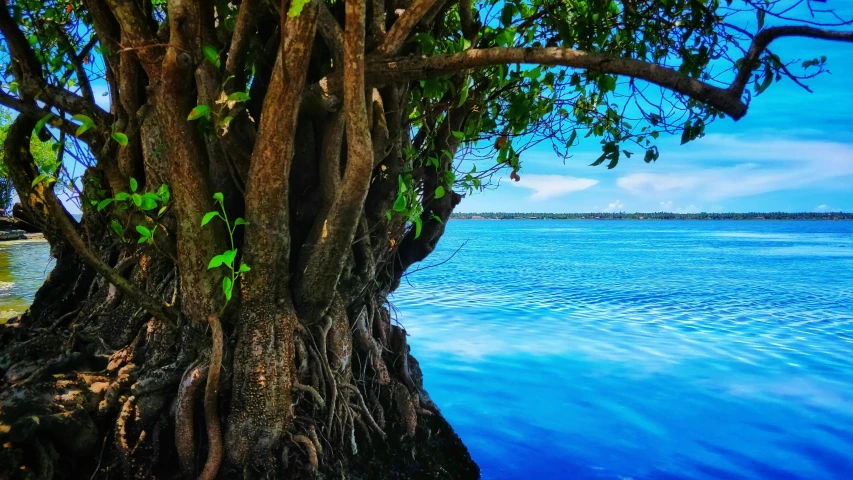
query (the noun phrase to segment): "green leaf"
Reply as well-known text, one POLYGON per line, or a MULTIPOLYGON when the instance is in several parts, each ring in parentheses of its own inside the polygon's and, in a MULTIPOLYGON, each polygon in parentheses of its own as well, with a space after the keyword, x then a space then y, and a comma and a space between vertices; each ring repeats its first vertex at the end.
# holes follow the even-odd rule
POLYGON ((118 221, 114 219, 111 223, 111 226, 113 230, 119 237, 123 237, 123 229, 121 225, 118 221))
POLYGON ((142 203, 140 208, 145 211, 156 209, 158 205, 158 201, 159 197, 155 194, 150 192, 142 195, 142 203))
POLYGON ((250 271, 250 267, 244 263, 241 263, 240 267, 239 268, 238 273, 245 273, 249 271, 250 271))
POLYGON ((226 301, 230 301, 231 297, 232 297, 233 283, 230 277, 224 277, 222 287, 223 285, 223 291, 226 297, 226 301))
POLYGON ((149 240, 151 238, 149 237, 143 237, 145 236, 138 238, 137 244, 141 244, 149 240))
POLYGON ((45 127, 46 123, 56 116, 52 113, 48 113, 39 120, 36 124, 34 128, 34 132, 37 134, 45 127))
POLYGON ((386 216, 389 221, 392 219, 392 213, 389 209, 387 212, 386 210, 386 216))
POLYGON ((691 137, 691 121, 688 120, 685 124, 683 130, 681 138, 681 144, 683 145, 687 143, 691 140, 690 135, 691 137))
POLYGON ((94 121, 90 117, 81 114, 77 114, 72 116, 72 118, 81 122, 81 124, 75 132, 75 136, 78 137, 94 126, 94 121))
POLYGON ((309 3, 310 0, 292 0, 290 7, 287 13, 288 17, 294 18, 300 15, 305 5, 309 3))
POLYGON ((9 84, 9 87, 10 91, 13 95, 17 95, 18 93, 18 89, 19 85, 18 82, 14 81, 9 84))
POLYGON ((233 267, 233 264, 237 253, 237 249, 226 250, 222 255, 223 259, 224 259, 224 263, 230 267, 233 267))
POLYGON ((763 28, 764 27, 765 17, 766 13, 764 9, 759 8, 757 11, 757 18, 758 28, 759 30, 763 28))
POLYGON ((224 197, 222 193, 221 192, 217 192, 213 195, 213 199, 220 203, 220 204, 224 202, 224 197))
POLYGON ((210 110, 207 105, 198 105, 194 108, 193 108, 187 118, 187 120, 191 121, 196 120, 208 114, 210 110))
POLYGON ((208 266, 208 270, 219 267, 220 266, 224 263, 224 259, 222 255, 215 255, 210 261, 208 266))
POLYGON ((460 140, 463 140, 465 135, 464 132, 458 131, 451 131, 452 135, 456 138, 460 140))
POLYGON ((130 183, 130 187, 132 192, 136 192, 138 188, 138 183, 135 178, 132 178, 131 176, 130 183))
POLYGON ((133 202, 135 206, 140 207, 141 207, 142 202, 142 198, 139 194, 135 193, 134 192, 131 196, 133 202))
POLYGON ((435 214, 433 214, 432 217, 435 220, 440 224, 443 224, 443 222, 441 218, 435 214))
POLYGON ((237 102, 242 102, 246 101, 250 99, 248 93, 244 92, 234 92, 228 96, 228 100, 230 101, 237 102))
POLYGON ((215 217, 220 216, 219 212, 212 211, 211 212, 207 212, 204 216, 201 222, 201 226, 205 226, 208 223, 215 217))
POLYGON ((445 190, 443 186, 438 186, 435 191, 435 196, 433 198, 438 199, 442 198, 445 194, 445 190))
POLYGON ((203 54, 206 60, 218 68, 220 67, 220 61, 218 51, 212 46, 207 45, 203 47, 203 54))
POLYGON ((152 232, 146 227, 141 225, 137 225, 135 228, 136 230, 141 236, 146 237, 150 237, 152 236, 152 232))
POLYGON ((44 180, 50 176, 46 173, 42 173, 35 177, 31 184, 31 187, 35 187, 36 185, 40 183, 44 180))
POLYGON ((422 221, 420 217, 416 217, 414 221, 415 229, 415 239, 416 239, 420 236, 422 228, 422 221))
POLYGON ((101 201, 97 204, 97 211, 99 212, 101 211, 111 203, 113 202, 113 198, 108 198, 101 201))
POLYGON ((606 75, 600 78, 599 85, 600 90, 604 93, 615 90, 616 84, 616 78, 612 76, 606 75))
POLYGON ((458 100, 457 106, 461 106, 462 105, 467 101, 469 94, 469 79, 466 77, 465 81, 461 90, 460 93, 459 102, 458 100))
POLYGON ((161 184, 161 185, 157 192, 160 198, 163 203, 168 203, 170 199, 170 192, 168 186, 165 184, 161 184))
POLYGON ((406 210, 407 203, 406 199, 404 195, 400 194, 395 201, 393 205, 393 207, 394 211, 401 212, 405 210, 406 210))
POLYGON ((115 199, 117 201, 126 201, 130 199, 131 198, 129 193, 123 192, 118 192, 120 193, 116 194, 115 199))
POLYGON ((248 225, 248 221, 247 223, 242 217, 238 217, 234 222, 234 225, 235 227, 241 225, 248 225))
POLYGON ((124 147, 126 146, 128 142, 128 137, 123 133, 119 132, 115 132, 111 134, 111 138, 117 142, 120 146, 124 147))
POLYGON ((162 206, 164 207, 161 207, 157 214, 158 217, 163 215, 162 214, 167 210, 168 207, 166 206, 162 206))

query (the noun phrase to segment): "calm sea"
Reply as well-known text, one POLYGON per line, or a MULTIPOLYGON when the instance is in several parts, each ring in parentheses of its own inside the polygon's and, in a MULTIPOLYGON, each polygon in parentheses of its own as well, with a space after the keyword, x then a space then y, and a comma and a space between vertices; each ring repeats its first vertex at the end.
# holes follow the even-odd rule
MULTIPOLYGON (((850 479, 853 473, 853 222, 551 221, 454 221, 427 266, 454 257, 446 263, 411 274, 392 299, 398 319, 411 334, 410 344, 423 369, 428 391, 468 446, 486 479, 850 479)), ((28 300, 45 273, 47 245, 0 245, 0 273, 0 305, 28 300)))

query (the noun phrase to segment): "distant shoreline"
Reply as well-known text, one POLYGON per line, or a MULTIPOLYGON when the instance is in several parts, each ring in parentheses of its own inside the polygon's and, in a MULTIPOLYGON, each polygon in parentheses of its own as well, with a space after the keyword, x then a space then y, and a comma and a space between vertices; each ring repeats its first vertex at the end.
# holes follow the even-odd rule
POLYGON ((453 213, 451 218, 458 220, 635 220, 639 221, 644 220, 736 220, 740 221, 759 220, 767 220, 794 221, 799 220, 822 221, 853 220, 853 213, 840 212, 812 213, 807 212, 797 213, 772 212, 762 213, 699 213, 683 214, 660 212, 650 213, 513 213, 453 213))

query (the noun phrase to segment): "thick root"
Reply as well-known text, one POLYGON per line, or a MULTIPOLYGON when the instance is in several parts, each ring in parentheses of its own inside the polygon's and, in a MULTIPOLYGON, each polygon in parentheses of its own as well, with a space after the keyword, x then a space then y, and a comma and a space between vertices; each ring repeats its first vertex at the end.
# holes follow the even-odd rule
POLYGON ((212 336, 212 343, 210 365, 208 372, 204 403, 204 409, 209 445, 208 456, 203 470, 199 478, 203 480, 212 480, 216 477, 222 458, 222 437, 217 408, 217 401, 219 381, 222 360, 223 340, 223 335, 220 321, 218 315, 210 315, 209 320, 212 336))
POLYGON ((303 435, 296 435, 291 438, 294 442, 300 445, 305 449, 308 456, 309 462, 312 468, 316 471, 319 465, 317 453, 314 443, 311 439, 303 435))
POLYGON ((195 449, 193 407, 201 385, 208 369, 207 365, 194 364, 186 372, 180 384, 176 405, 175 416, 175 440, 180 467, 187 476, 193 472, 193 460, 195 449))

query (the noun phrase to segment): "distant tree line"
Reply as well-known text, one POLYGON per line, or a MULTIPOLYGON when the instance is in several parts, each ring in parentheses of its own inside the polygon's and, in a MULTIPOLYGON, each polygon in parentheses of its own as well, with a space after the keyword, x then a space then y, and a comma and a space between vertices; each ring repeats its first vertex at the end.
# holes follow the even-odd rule
POLYGON ((613 220, 754 220, 758 219, 771 220, 853 220, 853 213, 837 212, 755 212, 733 213, 678 213, 664 212, 642 213, 525 213, 499 212, 475 213, 458 213, 454 212, 451 218, 466 219, 498 219, 502 220, 523 219, 570 220, 596 219, 613 220))

